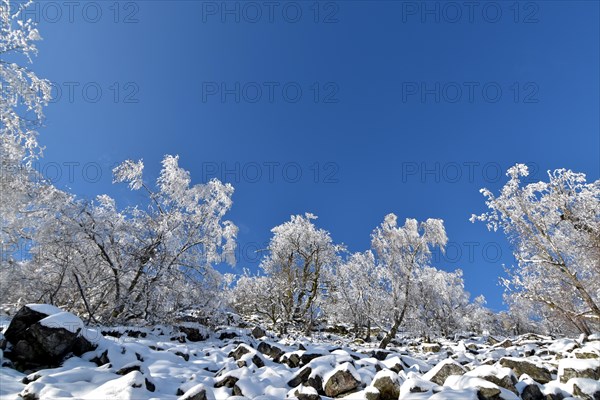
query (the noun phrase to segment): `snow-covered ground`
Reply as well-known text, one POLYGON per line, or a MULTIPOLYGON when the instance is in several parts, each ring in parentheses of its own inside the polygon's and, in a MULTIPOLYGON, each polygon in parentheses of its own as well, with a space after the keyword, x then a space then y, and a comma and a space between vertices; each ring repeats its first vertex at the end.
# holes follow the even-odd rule
MULTIPOLYGON (((416 339, 397 340, 387 351, 379 351, 374 344, 356 343, 332 334, 318 334, 314 337, 294 337, 280 338, 268 332, 266 337, 255 338, 249 329, 229 327, 209 334, 209 339, 195 342, 188 340, 177 328, 159 326, 152 328, 111 328, 111 335, 101 335, 98 330, 84 330, 83 334, 98 345, 97 350, 69 358, 59 367, 24 374, 4 365, 0 370, 0 398, 54 399, 60 398, 95 399, 225 399, 229 398, 270 399, 311 399, 341 397, 348 399, 502 399, 543 399, 570 398, 597 399, 600 394, 600 335, 593 335, 586 341, 528 335, 512 338, 469 337, 425 343, 416 339)), ((53 319, 68 319, 63 313, 53 319)), ((3 364, 10 365, 10 361, 4 357, 3 364)))

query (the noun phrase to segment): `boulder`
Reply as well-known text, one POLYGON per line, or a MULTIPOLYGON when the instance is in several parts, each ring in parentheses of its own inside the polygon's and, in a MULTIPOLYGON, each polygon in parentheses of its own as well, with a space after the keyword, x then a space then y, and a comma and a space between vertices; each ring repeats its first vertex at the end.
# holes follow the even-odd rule
POLYGON ((141 373, 141 365, 139 362, 135 362, 126 365, 122 367, 117 371, 116 372, 117 375, 126 375, 134 371, 140 371, 141 373))
POLYGON ((506 348, 513 346, 513 344, 511 340, 510 339, 506 339, 497 344, 493 346, 495 347, 499 347, 506 348))
POLYGON ((600 381, 596 380, 578 378, 574 380, 576 381, 572 386, 572 391, 573 395, 578 397, 584 400, 600 400, 600 381))
POLYGON ((228 357, 232 357, 233 358, 237 361, 241 359, 242 356, 251 352, 252 350, 248 348, 249 347, 243 344, 240 344, 236 349, 228 354, 228 357))
POLYGON ((294 392, 294 396, 299 400, 320 400, 321 396, 317 393, 317 390, 312 387, 306 386, 302 386, 294 392))
POLYGON ((565 396, 560 393, 549 393, 544 396, 544 400, 563 400, 565 396))
POLYGON ((221 340, 233 339, 239 336, 236 332, 230 331, 220 332, 218 339, 221 340))
MULTIPOLYGON (((373 387, 374 386, 370 386, 365 389, 365 391, 364 396, 365 400, 380 400, 380 394, 377 388, 373 387)), ((393 400, 397 400, 397 397, 396 399, 393 400)))
POLYGON ((378 399, 383 400, 398 400, 400 393, 401 382, 397 373, 387 370, 382 370, 377 373, 373 379, 371 386, 377 389, 378 393, 378 399))
POLYGON ((578 349, 572 353, 577 357, 575 358, 584 359, 593 359, 600 358, 600 353, 592 351, 587 351, 584 349, 578 349))
POLYGON ((407 374, 407 378, 402 385, 400 391, 401 393, 401 397, 406 397, 410 393, 422 393, 427 392, 434 389, 436 386, 435 384, 422 378, 417 374, 410 372, 407 374))
POLYGON ((512 369, 517 376, 521 376, 523 374, 527 374, 534 380, 540 383, 545 384, 551 381, 552 377, 549 371, 545 368, 528 361, 520 359, 506 357, 499 360, 500 365, 512 369))
POLYGON ((486 339, 486 344, 492 345, 492 346, 501 342, 497 339, 492 336, 488 336, 487 341, 486 339))
POLYGON ((156 389, 156 387, 154 383, 152 382, 147 378, 145 378, 145 385, 146 389, 150 392, 154 392, 156 389))
POLYGON ((209 337, 203 333, 199 328, 186 326, 179 326, 178 328, 180 332, 184 333, 187 339, 188 340, 192 342, 197 342, 206 340, 209 337))
POLYGON ((477 390, 477 396, 479 400, 494 400, 499 399, 499 395, 501 394, 501 390, 499 388, 487 387, 479 387, 477 390))
POLYGON ((466 348, 471 351, 477 353, 479 349, 479 346, 477 344, 473 343, 470 343, 466 345, 466 348))
POLYGON ((25 332, 30 326, 47 317, 62 312, 62 310, 54 306, 43 304, 28 304, 19 310, 12 319, 10 324, 4 333, 4 335, 9 342, 16 344, 22 337, 25 332))
POLYGON ((91 359, 90 361, 93 362, 98 366, 100 366, 105 365, 110 363, 110 359, 108 357, 108 350, 105 350, 105 351, 91 359))
POLYGON ((270 357, 275 361, 279 360, 279 359, 284 353, 285 352, 276 346, 269 344, 265 342, 260 342, 257 348, 258 351, 270 357))
POLYGON ((492 366, 480 366, 468 372, 467 375, 474 376, 495 384, 500 387, 511 391, 516 394, 519 394, 515 386, 517 380, 512 370, 507 368, 492 366))
POLYGON ((60 365, 64 359, 70 354, 78 356, 95 349, 95 345, 91 343, 81 334, 84 329, 83 322, 73 314, 64 312, 53 306, 32 304, 24 307, 17 313, 6 331, 6 338, 13 344, 11 358, 15 363, 16 368, 20 370, 35 369, 42 367, 55 367, 60 365))
POLYGON ((565 383, 572 378, 585 378, 595 380, 600 380, 600 359, 583 359, 571 358, 569 359, 564 359, 560 360, 559 364, 558 377, 561 383, 565 383))
POLYGON ((214 384, 215 389, 216 388, 225 387, 229 388, 233 388, 239 379, 237 377, 231 376, 226 376, 226 377, 219 381, 214 384))
POLYGON ((316 358, 323 356, 323 354, 315 353, 305 353, 300 356, 300 365, 302 366, 306 365, 311 361, 316 358))
POLYGON ((320 394, 324 394, 323 387, 323 380, 321 376, 317 374, 311 373, 307 380, 306 385, 313 388, 320 394))
POLYGON ((376 350, 371 353, 371 355, 372 357, 380 361, 381 361, 385 360, 390 353, 389 351, 383 350, 376 350))
POLYGON ((516 381, 511 376, 507 375, 500 377, 493 375, 488 375, 484 376, 481 376, 481 378, 493 383, 500 387, 511 391, 514 393, 518 393, 515 385, 516 381))
POLYGON ((393 357, 386 358, 382 363, 384 366, 393 371, 397 373, 399 373, 404 370, 404 365, 400 357, 396 356, 391 356, 393 357))
POLYGON ((300 358, 298 354, 293 353, 289 357, 288 356, 284 362, 291 368, 295 368, 299 367, 300 363, 300 358))
POLYGON ((256 326, 252 331, 251 333, 254 338, 259 339, 266 336, 266 331, 262 328, 258 326, 256 326))
POLYGON ((422 347, 423 352, 431 352, 436 353, 440 351, 441 350, 441 346, 439 344, 435 343, 424 343, 423 342, 422 347))
POLYGON ((324 377, 324 387, 323 387, 325 394, 330 397, 335 397, 353 391, 359 386, 360 382, 359 378, 353 366, 348 363, 344 363, 331 373, 324 377))
POLYGON ((521 395, 522 400, 544 400, 544 396, 540 389, 538 385, 534 384, 529 384, 523 388, 521 395))
POLYGON ((309 377, 313 370, 309 367, 305 367, 296 373, 296 375, 287 384, 291 387, 295 387, 301 384, 303 384, 307 382, 309 377))
POLYGON ((446 359, 437 364, 437 365, 424 375, 423 378, 437 384, 438 385, 443 386, 446 379, 451 375, 462 375, 467 371, 464 367, 455 361, 451 359, 446 359))
POLYGON ((257 354, 252 357, 252 361, 255 365, 256 367, 261 368, 265 366, 265 365, 261 357, 260 358, 257 354))
MULTIPOLYGON (((449 388, 460 390, 466 388, 474 388, 477 392, 477 396, 479 400, 501 400, 500 394, 502 393, 502 389, 493 383, 478 377, 465 374, 461 376, 451 376, 446 380, 445 385, 451 387, 449 388)), ((511 395, 512 399, 517 396, 511 395)))
MULTIPOLYGON (((204 384, 197 384, 188 390, 184 393, 182 393, 178 400, 208 400, 207 392, 204 384)), ((181 389, 178 390, 181 391, 181 389)))
POLYGON ((237 396, 244 397, 244 395, 240 387, 237 384, 233 386, 232 392, 233 396, 237 396))

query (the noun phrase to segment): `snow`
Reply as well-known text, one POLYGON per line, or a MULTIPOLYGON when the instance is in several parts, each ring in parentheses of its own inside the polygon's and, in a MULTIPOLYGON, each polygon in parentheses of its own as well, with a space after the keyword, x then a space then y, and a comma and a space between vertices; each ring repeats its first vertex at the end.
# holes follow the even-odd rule
POLYGON ((600 341, 594 341, 592 342, 586 343, 584 346, 579 349, 575 349, 573 352, 574 354, 581 353, 590 353, 598 355, 599 358, 600 356, 600 341))
POLYGON ((498 386, 493 383, 478 377, 471 376, 465 375, 452 375, 447 378, 444 386, 448 386, 453 389, 461 389, 478 388, 476 387, 485 388, 498 388, 498 386))
POLYGON ((570 358, 566 358, 559 361, 559 369, 558 374, 563 375, 565 369, 572 369, 578 371, 584 371, 584 370, 600 368, 600 359, 584 359, 570 358))
POLYGON ((413 370, 417 372, 426 372, 430 370, 432 366, 422 360, 407 356, 401 356, 401 359, 403 363, 409 366, 409 369, 413 370))
MULTIPOLYGON (((274 400, 296 397, 298 391, 303 394, 316 394, 315 390, 309 386, 289 387, 287 383, 303 368, 310 367, 312 377, 320 376, 324 385, 338 370, 349 371, 361 384, 349 399, 364 398, 367 393, 374 393, 373 380, 380 377, 389 377, 400 384, 400 400, 476 400, 478 388, 485 387, 498 389, 503 400, 516 400, 515 394, 482 378, 492 376, 500 379, 515 375, 513 371, 498 364, 482 365, 483 360, 493 359, 498 349, 477 338, 460 343, 449 340, 439 341, 456 353, 450 358, 443 352, 435 354, 424 354, 418 345, 392 349, 384 362, 370 356, 377 343, 356 345, 337 337, 333 340, 289 336, 284 339, 271 338, 268 342, 291 354, 320 354, 303 367, 295 368, 275 362, 255 349, 261 341, 250 337, 246 331, 238 329, 240 336, 234 340, 219 340, 217 334, 204 341, 180 343, 173 335, 174 331, 170 327, 150 328, 121 327, 110 329, 122 332, 132 329, 147 332, 146 337, 102 337, 97 329, 84 329, 79 319, 61 312, 44 318, 44 324, 69 324, 70 330, 94 339, 97 349, 82 356, 67 359, 61 367, 37 371, 27 376, 31 383, 26 385, 21 382, 25 375, 6 367, 0 369, 0 399, 17 399, 19 394, 36 394, 39 398, 116 399, 153 399, 176 400, 191 396, 205 390, 209 400, 234 399, 232 387, 215 388, 215 383, 230 377, 237 378, 236 385, 246 399, 274 400), (445 365, 456 364, 457 360, 467 360, 465 367, 468 372, 461 376, 450 376, 442 387, 428 380, 445 365), (240 358, 248 363, 241 368, 228 354, 238 347, 242 342, 251 351, 240 358), (106 352, 110 363, 99 366, 91 360, 106 352), (265 365, 259 369, 249 360, 257 354, 265 365), (469 343, 477 343, 479 348, 477 356, 466 350, 469 343), (129 367, 140 368, 123 375, 117 375, 117 371, 129 367), (398 364, 409 366, 397 374, 390 370, 398 364), (155 385, 155 392, 147 390, 146 381, 155 385), (295 350, 301 342, 307 351, 295 350)), ((545 385, 539 385, 544 394, 557 393, 565 397, 572 396, 575 386, 585 393, 594 393, 600 384, 590 379, 574 378, 563 384, 557 378, 545 385)), ((539 356, 517 357, 539 365, 554 365, 562 368, 587 369, 598 365, 598 359, 561 358, 550 354, 547 359, 541 360, 539 356)), ((549 340, 539 345, 540 349, 568 347, 571 342, 563 340, 549 340)), ((512 338, 515 355, 531 347, 531 342, 512 338)), ((536 384, 529 376, 523 374, 516 386, 520 392, 528 384, 536 384)), ((588 341, 589 347, 595 349, 597 344, 588 341)))
POLYGON ((389 378, 393 381, 398 381, 399 379, 399 375, 395 372, 390 370, 384 369, 386 370, 382 370, 378 371, 373 380, 387 377, 389 378))
POLYGON ((199 394, 203 391, 206 391, 207 396, 210 400, 210 396, 208 396, 208 394, 212 392, 212 391, 203 384, 197 384, 185 392, 180 398, 181 399, 186 399, 199 394))
POLYGON ((484 377, 493 376, 501 380, 502 379, 508 376, 516 377, 512 370, 509 368, 499 366, 491 365, 481 365, 472 370, 465 373, 465 375, 469 376, 478 377, 484 377))
POLYGON ((60 313, 64 312, 61 309, 52 305, 46 304, 27 304, 26 307, 36 312, 50 316, 51 315, 60 313))
POLYGON ((429 397, 429 400, 477 400, 478 398, 476 391, 469 389, 458 390, 452 389, 444 388, 444 390, 429 397))
POLYGON ((39 323, 44 326, 52 328, 62 328, 72 333, 77 333, 81 331, 84 327, 84 325, 80 318, 68 312, 62 312, 53 314, 41 320, 39 323))
POLYGON ((591 396, 589 398, 593 398, 594 393, 600 392, 600 381, 595 380, 586 378, 571 378, 566 384, 568 388, 568 392, 574 392, 574 384, 583 392, 591 396))
POLYGON ((413 372, 410 372, 407 377, 407 378, 400 388, 400 399, 410 398, 408 397, 411 393, 424 391, 429 392, 429 396, 425 397, 428 398, 431 394, 433 389, 439 387, 439 386, 431 382, 421 378, 420 376, 413 372))
POLYGON ((550 352, 559 353, 568 352, 572 350, 577 347, 578 347, 578 344, 576 340, 570 339, 564 338, 566 339, 561 339, 557 340, 547 348, 550 352))
POLYGON ((0 368, 0 398, 4 400, 15 400, 19 399, 18 393, 22 391, 25 386, 21 381, 25 376, 25 374, 9 368, 0 368))
POLYGON ((145 378, 139 371, 133 371, 126 375, 116 379, 111 380, 82 396, 82 399, 96 400, 101 398, 106 399, 124 400, 133 399, 148 399, 154 396, 145 389, 145 378))

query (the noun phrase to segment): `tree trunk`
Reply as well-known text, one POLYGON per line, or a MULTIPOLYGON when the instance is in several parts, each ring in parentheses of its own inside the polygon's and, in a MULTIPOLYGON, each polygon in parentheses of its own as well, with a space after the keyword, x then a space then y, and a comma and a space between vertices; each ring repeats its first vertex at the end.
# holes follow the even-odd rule
POLYGON ((384 337, 379 346, 380 349, 386 349, 392 339, 394 339, 397 333, 399 327, 401 323, 401 321, 398 317, 394 322, 390 330, 384 337))

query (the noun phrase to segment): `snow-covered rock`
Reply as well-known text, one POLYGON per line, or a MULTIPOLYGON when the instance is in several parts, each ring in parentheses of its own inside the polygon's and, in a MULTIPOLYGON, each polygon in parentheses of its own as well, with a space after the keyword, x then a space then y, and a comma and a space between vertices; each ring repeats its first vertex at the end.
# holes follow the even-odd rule
POLYGON ((536 381, 543 384, 551 381, 552 377, 548 369, 536 363, 529 361, 517 358, 511 357, 507 357, 500 359, 499 364, 504 367, 510 368, 514 371, 515 375, 519 376, 526 374, 536 381))
POLYGON ((9 342, 16 343, 30 326, 44 318, 62 312, 62 310, 53 306, 45 304, 28 304, 20 309, 11 320, 10 324, 4 333, 4 335, 9 342))
POLYGON ((595 400, 600 399, 600 382, 598 379, 578 378, 572 378, 567 382, 567 386, 572 394, 581 398, 585 400, 595 400))
POLYGON ((444 385, 445 380, 452 375, 462 375, 467 371, 464 367, 455 361, 451 359, 447 359, 440 362, 433 368, 430 371, 423 375, 423 378, 439 385, 444 385))
POLYGON ((518 396, 509 390, 504 389, 489 381, 475 376, 465 375, 459 376, 450 376, 446 381, 445 385, 453 389, 460 390, 470 389, 476 391, 477 397, 481 400, 493 399, 514 400, 519 400, 518 396))
POLYGON ((528 384, 524 386, 522 392, 521 390, 520 395, 522 400, 540 400, 544 399, 544 396, 538 385, 534 383, 530 384, 528 384))
POLYGON ((301 386, 301 387, 295 390, 294 391, 293 395, 299 400, 320 400, 321 398, 316 389, 312 387, 308 386, 301 386))
POLYGON ((432 394, 434 389, 440 388, 438 387, 440 386, 422 378, 421 376, 414 372, 409 372, 406 379, 402 385, 400 389, 400 399, 408 398, 412 393, 427 393, 432 394))
POLYGON ((397 400, 400 394, 400 389, 402 382, 398 374, 393 371, 389 370, 380 370, 375 376, 372 381, 372 387, 376 388, 379 394, 378 400, 397 400))
MULTIPOLYGON (((396 339, 396 346, 383 351, 375 349, 376 343, 356 343, 350 338, 321 336, 276 338, 272 336, 255 339, 250 328, 222 328, 215 336, 198 326, 206 339, 195 342, 181 334, 180 323, 172 327, 117 327, 88 329, 75 316, 52 307, 34 305, 23 313, 35 316, 35 322, 21 330, 20 340, 38 329, 47 329, 50 336, 58 332, 85 338, 97 348, 80 356, 65 358, 61 366, 42 369, 26 375, 9 368, 0 368, 0 398, 14 399, 19 395, 32 399, 59 398, 92 398, 190 400, 252 399, 257 400, 317 400, 328 398, 395 400, 559 400, 571 398, 595 400, 600 396, 599 363, 600 340, 555 339, 533 335, 496 339, 487 344, 485 337, 459 337, 455 340, 436 338, 442 351, 434 352, 417 339, 396 339), (221 341, 220 333, 234 333, 238 335, 233 341, 226 334, 221 341)), ((16 361, 13 342, 6 345, 6 366, 16 361)))
POLYGON ((207 389, 204 384, 197 384, 184 393, 178 400, 209 400, 209 397, 207 395, 207 389))
MULTIPOLYGON (((270 357, 274 360, 279 360, 281 356, 285 353, 284 351, 274 344, 266 342, 267 341, 261 341, 256 349, 260 352, 270 357)), ((298 363, 296 366, 298 365, 300 360, 298 356, 298 363)))
POLYGON ((258 326, 256 326, 252 331, 251 333, 254 338, 259 339, 266 336, 266 332, 262 327, 258 326))
POLYGON ((203 341, 208 339, 208 334, 205 329, 199 327, 192 324, 183 324, 178 327, 179 331, 185 335, 186 339, 192 342, 203 341))
POLYGON ((439 344, 435 343, 424 343, 421 345, 422 347, 423 352, 431 352, 436 353, 440 351, 441 350, 441 346, 439 344))
POLYGON ((361 381, 360 377, 353 366, 347 362, 337 367, 332 371, 323 377, 324 386, 323 387, 325 394, 330 397, 336 397, 354 390, 358 387, 361 381))
POLYGON ((587 359, 570 358, 566 359, 560 359, 559 364, 558 377, 562 383, 565 383, 572 378, 585 378, 597 380, 600 380, 600 359, 587 359))
POLYGON ((68 354, 80 355, 94 349, 95 345, 88 340, 82 333, 86 332, 82 321, 76 316, 52 306, 46 305, 31 304, 24 307, 16 314, 6 332, 6 337, 13 345, 10 354, 11 360, 15 362, 16 367, 22 370, 39 368, 43 366, 58 366, 68 354))
POLYGON ((482 365, 466 373, 467 376, 478 377, 493 383, 500 387, 511 391, 514 393, 518 393, 515 385, 517 382, 514 372, 510 368, 486 365, 482 365))

